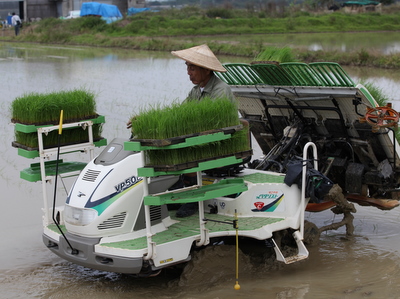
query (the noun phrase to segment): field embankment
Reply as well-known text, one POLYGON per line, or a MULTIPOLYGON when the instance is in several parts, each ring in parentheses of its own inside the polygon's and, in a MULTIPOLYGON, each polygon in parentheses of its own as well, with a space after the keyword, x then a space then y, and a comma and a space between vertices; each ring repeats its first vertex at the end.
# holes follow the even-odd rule
MULTIPOLYGON (((78 45, 102 47, 112 47, 147 50, 169 51, 193 46, 198 44, 198 36, 218 36, 218 39, 208 43, 216 54, 233 55, 247 57, 255 57, 267 47, 261 43, 234 43, 224 41, 223 35, 302 33, 369 31, 400 31, 400 13, 393 9, 388 13, 347 14, 340 12, 317 14, 298 12, 279 17, 268 16, 264 13, 230 10, 204 10, 194 7, 187 7, 180 10, 173 9, 157 12, 144 12, 107 25, 102 19, 95 17, 86 17, 68 20, 50 18, 31 24, 25 24, 21 34, 15 38, 12 28, 4 30, 0 37, 0 41, 15 41, 41 43, 52 43, 68 45, 78 45)), ((343 53, 324 51, 311 51, 300 49, 294 49, 297 61, 334 61, 344 65, 369 66, 387 68, 400 68, 400 54, 383 55, 372 53, 365 49, 354 52, 343 53)))

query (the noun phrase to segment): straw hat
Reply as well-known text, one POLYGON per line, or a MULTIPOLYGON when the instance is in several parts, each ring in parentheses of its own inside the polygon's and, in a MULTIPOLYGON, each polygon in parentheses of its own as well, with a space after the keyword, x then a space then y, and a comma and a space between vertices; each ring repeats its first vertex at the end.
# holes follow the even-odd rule
POLYGON ((182 50, 177 51, 173 51, 170 53, 188 62, 201 67, 211 70, 219 72, 228 72, 222 65, 214 54, 206 44, 202 44, 204 45, 197 46, 190 48, 182 50))

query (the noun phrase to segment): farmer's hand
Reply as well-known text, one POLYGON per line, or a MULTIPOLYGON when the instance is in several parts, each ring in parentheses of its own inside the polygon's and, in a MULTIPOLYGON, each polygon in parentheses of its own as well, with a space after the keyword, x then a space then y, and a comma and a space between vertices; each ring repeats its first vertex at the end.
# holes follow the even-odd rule
POLYGON ((132 121, 136 120, 138 116, 136 115, 137 116, 133 116, 127 123, 127 129, 131 129, 132 125, 132 121))

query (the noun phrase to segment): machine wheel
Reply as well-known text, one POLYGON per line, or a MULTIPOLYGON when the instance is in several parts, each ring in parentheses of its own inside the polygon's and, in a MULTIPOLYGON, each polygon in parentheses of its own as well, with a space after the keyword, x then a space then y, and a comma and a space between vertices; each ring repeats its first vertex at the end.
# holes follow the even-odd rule
POLYGON ((388 106, 383 107, 367 108, 367 111, 363 120, 365 119, 365 121, 373 127, 378 129, 381 127, 393 127, 391 126, 397 127, 397 125, 399 121, 399 113, 393 109, 389 106, 388 106))

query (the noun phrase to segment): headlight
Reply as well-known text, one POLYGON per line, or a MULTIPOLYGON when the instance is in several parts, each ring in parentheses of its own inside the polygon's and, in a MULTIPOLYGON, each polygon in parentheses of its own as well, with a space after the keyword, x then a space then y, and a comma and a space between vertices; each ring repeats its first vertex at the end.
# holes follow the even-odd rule
POLYGON ((73 225, 79 225, 84 226, 89 224, 95 219, 97 215, 97 211, 93 209, 87 209, 77 208, 66 205, 64 209, 64 216, 65 222, 66 222, 73 225))

